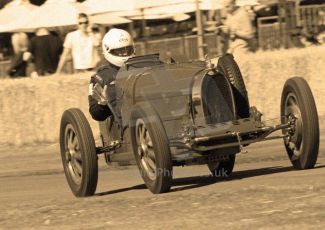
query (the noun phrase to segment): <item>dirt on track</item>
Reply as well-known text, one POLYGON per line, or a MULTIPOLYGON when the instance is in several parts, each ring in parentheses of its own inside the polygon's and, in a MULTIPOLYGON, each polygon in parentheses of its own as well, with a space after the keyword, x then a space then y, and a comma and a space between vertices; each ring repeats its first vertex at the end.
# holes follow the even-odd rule
POLYGON ((325 160, 324 129, 322 129, 319 159, 315 169, 300 171, 293 170, 284 150, 283 144, 280 140, 256 144, 248 147, 249 154, 239 154, 236 163, 234 172, 228 180, 215 180, 210 177, 206 166, 175 167, 173 185, 170 193, 154 195, 146 189, 136 166, 106 166, 102 157, 100 161, 99 182, 95 196, 88 198, 75 198, 68 187, 62 168, 58 145, 27 146, 23 148, 5 147, 0 147, 0 229, 214 229, 218 228, 241 229, 318 229, 325 225, 325 160))
POLYGON ((0 195, 1 204, 0 229, 216 229, 217 227, 235 229, 298 229, 321 229, 325 224, 325 187, 324 182, 325 176, 325 159, 321 157, 320 162, 316 169, 304 171, 293 171, 287 161, 264 162, 255 164, 249 163, 239 164, 231 179, 223 181, 216 181, 209 178, 206 167, 200 166, 195 166, 184 168, 176 168, 174 183, 170 193, 158 195, 151 194, 144 186, 136 167, 129 167, 125 169, 106 171, 101 171, 97 193, 94 197, 78 199, 73 196, 69 190, 63 174, 41 175, 34 175, 19 177, 0 177, 1 186, 0 195))

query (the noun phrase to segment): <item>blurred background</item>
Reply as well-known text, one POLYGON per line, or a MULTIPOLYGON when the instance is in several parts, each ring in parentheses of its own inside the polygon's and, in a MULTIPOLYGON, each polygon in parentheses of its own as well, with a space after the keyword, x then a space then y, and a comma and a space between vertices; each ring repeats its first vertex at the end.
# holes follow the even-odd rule
MULTIPOLYGON (((136 54, 140 55, 159 52, 162 57, 173 57, 177 62, 203 59, 206 53, 212 58, 225 53, 234 40, 225 31, 226 21, 234 15, 235 19, 232 26, 238 30, 244 30, 242 18, 246 18, 246 27, 250 28, 250 38, 246 43, 248 50, 244 57, 235 56, 243 75, 250 99, 250 104, 256 106, 264 115, 265 120, 279 117, 279 107, 282 88, 285 80, 293 76, 302 76, 307 80, 313 91, 318 109, 319 116, 325 116, 325 100, 323 73, 325 73, 324 45, 325 9, 325 0, 238 0, 234 3, 239 10, 231 16, 223 3, 230 0, 89 0, 82 1, 63 0, 0 0, 0 145, 19 145, 30 143, 58 142, 61 115, 66 108, 78 107, 87 115, 96 136, 98 124, 89 117, 87 96, 89 79, 94 70, 82 73, 75 71, 72 57, 67 57, 61 73, 56 75, 54 73, 68 34, 75 32, 86 26, 88 33, 94 35, 100 42, 103 35, 111 28, 120 28, 129 31, 134 38, 136 54), (37 71, 37 63, 41 63, 45 56, 50 58, 47 64, 53 64, 44 72, 37 71), (88 14, 87 25, 81 23, 77 17, 80 12, 88 14), (38 47, 38 53, 33 48, 38 47)), ((102 64, 101 46, 98 46, 96 62, 98 66, 102 64)))
MULTIPOLYGON (((226 52, 229 39, 222 32, 221 27, 227 14, 222 5, 222 0, 168 0, 164 1, 148 0, 126 0, 122 1, 114 0, 0 0, 0 78, 8 77, 8 70, 16 49, 13 39, 13 34, 18 34, 22 43, 28 43, 38 28, 47 28, 50 32, 64 41, 66 34, 76 29, 77 25, 76 15, 81 12, 90 15, 91 31, 102 35, 112 27, 128 30, 133 36, 135 40, 136 51, 137 55, 159 52, 163 55, 171 56, 189 60, 202 59, 203 54, 209 54, 210 58, 226 52)), ((322 44, 324 40, 325 16, 325 0, 237 0, 236 4, 246 9, 250 16, 252 25, 256 28, 254 38, 249 43, 251 52, 262 50, 271 50, 284 48, 303 47, 322 44)), ((68 74, 73 73, 72 60, 67 60, 63 71, 68 74)), ((33 71, 31 62, 27 68, 27 77, 33 71)))

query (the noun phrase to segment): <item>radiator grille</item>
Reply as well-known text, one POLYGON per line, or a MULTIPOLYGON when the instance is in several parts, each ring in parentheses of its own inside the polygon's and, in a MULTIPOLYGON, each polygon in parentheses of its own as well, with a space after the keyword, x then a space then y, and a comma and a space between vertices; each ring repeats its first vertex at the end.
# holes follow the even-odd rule
POLYGON ((230 86, 228 82, 224 77, 220 75, 212 76, 207 75, 204 79, 202 86, 202 99, 205 117, 208 124, 212 124, 234 120, 235 117, 234 114, 233 98, 230 86))

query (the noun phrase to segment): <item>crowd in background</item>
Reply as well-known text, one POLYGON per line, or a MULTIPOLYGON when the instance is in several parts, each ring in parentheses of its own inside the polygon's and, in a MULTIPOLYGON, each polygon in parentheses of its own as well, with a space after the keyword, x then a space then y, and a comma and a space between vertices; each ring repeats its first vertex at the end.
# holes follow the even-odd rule
POLYGON ((40 28, 35 31, 35 36, 29 40, 27 34, 22 32, 12 34, 12 42, 14 53, 9 70, 8 71, 8 75, 12 77, 25 76, 27 75, 27 70, 28 64, 33 63, 33 68, 32 72, 31 72, 33 76, 43 76, 55 73, 57 66, 58 61, 60 57, 62 50, 62 42, 60 38, 56 35, 52 33, 45 28, 40 28))
POLYGON ((99 63, 101 59, 100 56, 99 49, 101 41, 101 34, 97 31, 91 30, 87 14, 82 13, 78 15, 78 29, 67 34, 63 42, 57 34, 45 28, 41 28, 37 29, 34 36, 29 40, 26 33, 22 32, 14 33, 11 38, 14 54, 12 58, 10 67, 7 74, 12 77, 17 77, 29 75, 33 77, 57 74, 61 73, 66 62, 72 57, 74 72, 88 71, 94 69, 99 63), (32 69, 27 70, 29 65, 32 69))
MULTIPOLYGON (((103 33, 97 28, 92 26, 86 14, 80 13, 77 18, 77 30, 67 33, 63 39, 59 34, 44 28, 40 28, 35 31, 34 35, 30 37, 26 33, 22 32, 12 33, 11 40, 13 51, 10 67, 6 73, 11 77, 29 76, 33 77, 60 74, 64 69, 64 65, 68 60, 72 60, 74 72, 80 72, 92 70, 101 64, 103 59, 101 53, 101 41, 103 33)), ((276 10, 273 5, 254 12, 252 8, 240 7, 235 5, 235 0, 224 0, 227 15, 221 18, 216 18, 221 15, 214 15, 209 12, 203 13, 203 18, 205 22, 217 21, 220 22, 212 27, 207 23, 205 28, 207 32, 211 32, 219 31, 225 38, 228 42, 226 52, 232 53, 236 56, 250 51, 252 42, 256 36, 256 18, 276 14, 276 10)), ((310 35, 302 28, 298 35, 297 46, 300 47, 323 43, 325 37, 323 32, 317 35, 310 35)), ((135 35, 134 31, 129 31, 135 35)))

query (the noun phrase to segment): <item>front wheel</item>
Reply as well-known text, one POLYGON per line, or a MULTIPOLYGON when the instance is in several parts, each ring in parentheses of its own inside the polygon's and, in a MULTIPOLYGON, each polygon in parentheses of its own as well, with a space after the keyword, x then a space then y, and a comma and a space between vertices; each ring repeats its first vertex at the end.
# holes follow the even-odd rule
POLYGON ((146 185, 151 192, 155 194, 160 193, 168 192, 170 189, 172 181, 172 162, 168 138, 162 123, 158 115, 150 105, 139 104, 134 107, 131 113, 131 122, 130 126, 132 146, 136 161, 143 179, 146 185))
POLYGON ((317 111, 313 95, 307 82, 302 77, 295 77, 287 80, 284 86, 281 99, 281 120, 282 124, 287 123, 293 116, 294 123, 291 129, 287 130, 283 130, 283 134, 288 136, 284 138, 284 142, 287 153, 292 164, 295 169, 306 169, 313 168, 317 160, 319 148, 319 125, 317 111))
POLYGON ((227 77, 231 84, 234 96, 238 118, 246 118, 250 116, 249 109, 249 103, 248 96, 245 84, 240 70, 239 67, 231 54, 225 54, 225 55, 219 58, 217 65, 218 70, 222 73, 227 77))
POLYGON ((74 195, 80 197, 90 196, 94 194, 97 186, 98 174, 98 164, 95 143, 90 125, 82 112, 78 109, 72 108, 74 109, 69 109, 64 112, 61 119, 60 134, 60 142, 61 156, 65 174, 69 185, 74 195))

